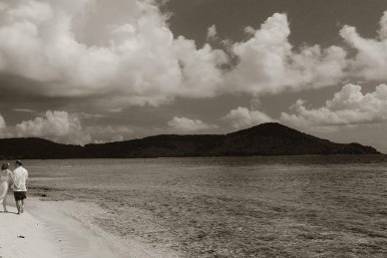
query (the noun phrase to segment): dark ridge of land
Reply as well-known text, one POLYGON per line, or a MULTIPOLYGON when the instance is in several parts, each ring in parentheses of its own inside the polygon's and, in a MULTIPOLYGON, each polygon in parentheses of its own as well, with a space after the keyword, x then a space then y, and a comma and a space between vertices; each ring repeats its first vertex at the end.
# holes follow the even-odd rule
POLYGON ((336 143, 310 135, 301 132, 277 123, 266 123, 251 128, 223 135, 161 135, 125 141, 99 144, 90 144, 83 146, 61 144, 38 138, 20 138, 0 139, 0 158, 7 159, 54 159, 77 158, 136 158, 214 156, 294 155, 324 155, 347 154, 381 154, 374 148, 356 143, 344 144, 336 143))

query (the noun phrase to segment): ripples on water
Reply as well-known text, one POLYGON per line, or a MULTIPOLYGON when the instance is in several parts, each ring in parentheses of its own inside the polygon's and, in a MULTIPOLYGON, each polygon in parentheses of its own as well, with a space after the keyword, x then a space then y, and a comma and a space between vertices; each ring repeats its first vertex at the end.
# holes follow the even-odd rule
POLYGON ((291 157, 200 158, 171 158, 115 160, 74 160, 28 161, 27 165, 31 174, 33 188, 37 191, 45 187, 52 189, 49 194, 56 198, 75 198, 97 202, 110 211, 111 217, 97 219, 103 227, 122 236, 136 236, 180 251, 186 257, 313 257, 345 257, 360 256, 387 257, 387 158, 382 156, 299 156, 291 157))

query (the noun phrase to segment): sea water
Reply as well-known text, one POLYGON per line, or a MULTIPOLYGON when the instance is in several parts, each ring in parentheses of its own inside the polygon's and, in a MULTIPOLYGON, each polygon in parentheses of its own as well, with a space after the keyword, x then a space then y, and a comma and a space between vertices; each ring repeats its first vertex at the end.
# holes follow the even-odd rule
POLYGON ((74 198, 98 203, 112 215, 104 218, 96 218, 96 223, 120 237, 137 237, 152 243, 177 250, 187 257, 363 257, 387 257, 387 156, 281 156, 276 157, 220 157, 196 158, 114 159, 72 160, 31 160, 25 162, 31 177, 31 189, 39 194, 43 192, 58 199, 74 198))

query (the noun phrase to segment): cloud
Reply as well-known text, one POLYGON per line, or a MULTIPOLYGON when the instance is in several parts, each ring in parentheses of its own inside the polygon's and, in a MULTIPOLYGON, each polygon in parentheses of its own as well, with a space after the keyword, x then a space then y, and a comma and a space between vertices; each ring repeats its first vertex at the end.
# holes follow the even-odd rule
POLYGON ((3 116, 0 113, 0 137, 3 138, 9 138, 14 136, 9 132, 9 128, 3 116))
POLYGON ((29 113, 35 113, 36 111, 32 109, 24 108, 13 108, 15 109, 11 109, 16 112, 29 113))
POLYGON ((378 37, 375 39, 369 39, 361 37, 358 33, 355 27, 345 25, 340 31, 341 36, 350 47, 354 49, 355 53, 354 57, 348 61, 350 76, 367 80, 374 80, 381 81, 387 79, 387 11, 386 11, 380 21, 380 29, 378 33, 378 37))
POLYGON ((2 115, 0 113, 0 132, 3 131, 6 127, 6 123, 2 115))
POLYGON ((230 84, 235 86, 230 91, 240 91, 255 95, 267 93, 278 93, 288 89, 296 90, 300 90, 308 88, 315 88, 333 85, 339 82, 343 78, 346 65, 346 53, 342 48, 335 46, 324 49, 317 45, 304 47, 299 50, 294 50, 288 39, 290 32, 289 23, 286 14, 275 13, 272 17, 268 18, 261 26, 259 30, 254 31, 250 26, 244 29, 253 36, 245 42, 237 42, 232 47, 232 51, 239 60, 239 62, 233 71, 228 75, 230 84))
POLYGON ((194 120, 189 118, 183 117, 174 117, 173 119, 168 122, 168 126, 173 130, 178 132, 187 133, 195 132, 199 131, 213 129, 218 127, 215 125, 211 125, 207 124, 200 120, 194 120))
POLYGON ((175 52, 179 57, 179 64, 181 69, 181 73, 184 82, 181 88, 177 90, 176 94, 181 97, 198 98, 204 98, 217 96, 222 92, 223 76, 223 72, 219 67, 223 64, 227 63, 228 59, 225 53, 221 50, 214 50, 209 44, 205 44, 202 49, 196 50, 195 42, 192 40, 188 40, 181 36, 175 40, 175 52))
POLYGON ((228 114, 223 117, 223 120, 229 123, 233 128, 238 129, 244 128, 267 122, 269 122, 273 121, 273 119, 269 117, 269 116, 262 112, 257 110, 249 110, 248 108, 242 107, 238 107, 238 108, 231 110, 228 114))
MULTIPOLYGON (((163 15, 153 1, 130 0, 131 7, 126 20, 110 26, 103 45, 79 40, 76 34, 76 20, 95 3, 90 0, 72 0, 48 1, 22 0, 0 9, 0 72, 16 75, 40 83, 32 90, 39 95, 49 97, 72 97, 96 98, 99 105, 109 105, 115 108, 131 105, 158 105, 172 101, 175 97, 192 98, 208 98, 227 93, 245 93, 256 95, 267 93, 278 93, 288 89, 298 90, 332 85, 342 80, 346 54, 343 49, 335 46, 325 49, 317 45, 304 47, 296 51, 289 41, 290 29, 286 14, 276 13, 265 21, 258 30, 252 31, 252 27, 246 28, 251 34, 250 40, 233 43, 229 52, 240 61, 231 71, 222 70, 223 66, 231 63, 224 50, 212 48, 208 43, 198 49, 195 41, 173 35, 166 22, 167 18, 163 15), (106 96, 114 100, 106 102, 106 96)), ((216 37, 216 26, 211 26, 208 31, 209 37, 216 37)))
POLYGON ((209 27, 207 33, 207 40, 209 40, 216 39, 217 35, 217 30, 216 25, 213 25, 209 27))
POLYGON ((15 135, 18 137, 41 137, 50 139, 59 142, 69 143, 76 144, 85 144, 91 141, 91 138, 89 134, 83 130, 80 120, 75 114, 70 114, 66 112, 62 111, 47 111, 44 115, 35 118, 31 120, 21 122, 15 126, 15 135))
POLYGON ((9 6, 5 3, 0 2, 0 11, 3 10, 4 10, 9 6))
MULTIPOLYGON (((125 17, 112 23, 107 22, 100 27, 107 31, 104 39, 92 41, 82 40, 82 32, 96 30, 91 23, 81 27, 79 20, 89 20, 88 15, 98 16, 99 12, 104 12, 103 1, 81 0, 20 0, 0 5, 0 72, 4 75, 18 76, 33 82, 28 90, 41 97, 50 98, 82 98, 96 106, 112 110, 120 110, 131 105, 151 105, 156 106, 171 102, 176 98, 209 98, 226 94, 243 93, 254 96, 260 96, 264 94, 277 94, 288 90, 299 91, 336 85, 347 79, 386 80, 387 74, 387 11, 380 20, 380 30, 376 39, 366 39, 360 36, 354 27, 344 26, 340 33, 348 47, 355 52, 354 56, 347 54, 343 47, 335 46, 323 48, 319 45, 296 47, 289 42, 291 32, 287 15, 279 13, 272 14, 257 30, 250 26, 244 28, 250 38, 239 42, 229 43, 227 51, 215 49, 208 43, 199 48, 195 41, 178 35, 174 35, 168 25, 168 17, 161 12, 155 1, 130 0, 125 2, 130 6, 125 17)), ((208 39, 218 37, 215 24, 208 29, 208 39)), ((6 90, 15 92, 26 91, 24 84, 6 90)), ((108 16, 98 22, 109 20, 108 16)))
POLYGON ((227 60, 222 50, 213 50, 208 44, 200 49, 196 47, 195 42, 181 37, 175 38, 165 22, 166 19, 152 1, 141 1, 131 0, 131 9, 127 21, 111 27, 108 43, 104 45, 87 44, 78 40, 74 31, 74 20, 93 3, 86 0, 81 1, 75 0, 48 1, 21 0, 11 6, 4 6, 0 11, 0 72, 17 75, 28 79, 40 82, 40 86, 33 90, 39 95, 52 97, 70 97, 111 96, 117 101, 110 101, 111 105, 142 105, 146 104, 157 105, 170 101, 177 96, 190 97, 212 97, 216 92, 222 74, 218 67, 227 60))
POLYGON ((332 99, 326 101, 325 105, 319 108, 309 109, 305 106, 305 101, 299 99, 293 107, 294 113, 290 114, 285 112, 281 114, 281 121, 298 127, 305 128, 315 127, 316 128, 331 128, 335 126, 355 126, 361 124, 379 123, 387 120, 387 84, 382 84, 377 86, 374 92, 363 94, 360 85, 346 84, 339 92, 335 93, 332 99))
POLYGON ((6 138, 17 137, 37 137, 46 139, 61 143, 83 145, 93 142, 98 143, 104 142, 119 141, 130 138, 134 131, 129 126, 119 125, 84 125, 85 122, 103 118, 103 116, 99 114, 79 113, 69 113, 65 111, 46 111, 45 113, 33 118, 30 120, 22 121, 13 126, 7 125, 4 118, 0 114, 0 137, 6 138))
POLYGON ((82 119, 98 119, 105 118, 106 116, 101 114, 95 113, 79 112, 81 113, 77 113, 77 116, 82 119))
POLYGON ((105 126, 87 126, 85 129, 86 132, 91 135, 92 139, 93 142, 98 143, 104 142, 121 141, 126 139, 133 134, 133 130, 127 126, 122 126, 118 125, 112 126, 113 125, 109 125, 105 126))

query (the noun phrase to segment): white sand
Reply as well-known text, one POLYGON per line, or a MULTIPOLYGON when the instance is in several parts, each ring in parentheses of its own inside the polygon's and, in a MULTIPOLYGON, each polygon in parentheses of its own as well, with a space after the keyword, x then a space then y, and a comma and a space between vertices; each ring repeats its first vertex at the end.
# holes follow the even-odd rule
POLYGON ((16 214, 16 209, 12 207, 7 208, 11 213, 0 213, 0 257, 8 258, 37 257, 45 258, 56 257, 60 257, 60 253, 59 246, 51 239, 47 228, 38 220, 28 213, 25 213, 20 216, 16 214))
POLYGON ((96 205, 71 201, 50 202, 40 201, 38 199, 28 198, 25 210, 27 211, 21 215, 16 215, 16 208, 10 206, 8 209, 11 213, 0 213, 0 257, 9 258, 40 258, 71 257, 88 258, 133 257, 137 258, 154 257, 177 257, 176 255, 158 250, 154 250, 144 243, 138 241, 127 239, 121 239, 100 229, 91 219, 96 216, 103 217, 104 211, 96 205))

